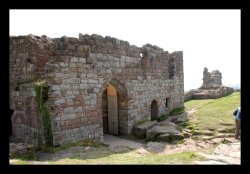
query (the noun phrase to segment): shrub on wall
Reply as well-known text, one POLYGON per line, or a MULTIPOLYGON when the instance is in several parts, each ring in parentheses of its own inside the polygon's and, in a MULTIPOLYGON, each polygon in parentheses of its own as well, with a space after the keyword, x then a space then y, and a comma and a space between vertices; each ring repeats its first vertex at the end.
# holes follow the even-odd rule
POLYGON ((44 131, 45 143, 48 146, 53 146, 53 138, 51 124, 50 114, 50 110, 46 102, 48 99, 48 95, 50 87, 48 86, 47 81, 43 80, 42 80, 35 82, 34 87, 34 89, 36 94, 35 98, 38 106, 38 110, 42 117, 42 122, 44 131))

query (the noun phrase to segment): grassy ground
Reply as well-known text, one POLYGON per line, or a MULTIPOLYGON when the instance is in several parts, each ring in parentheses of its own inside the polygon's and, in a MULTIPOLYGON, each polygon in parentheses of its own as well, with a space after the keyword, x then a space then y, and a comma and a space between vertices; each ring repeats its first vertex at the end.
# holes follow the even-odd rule
MULTIPOLYGON (((107 152, 107 154, 105 155, 96 156, 91 158, 82 159, 81 157, 77 155, 73 157, 69 158, 65 158, 55 161, 45 161, 38 163, 41 164, 188 164, 194 161, 201 160, 205 158, 191 151, 173 154, 163 154, 159 153, 159 154, 150 153, 145 155, 141 155, 139 154, 134 150, 131 151, 123 153, 113 153, 107 152)), ((13 164, 21 164, 19 165, 28 164, 33 164, 33 161, 23 160, 19 159, 15 159, 15 161, 13 161, 13 164)))
MULTIPOLYGON (((11 164, 37 164, 35 163, 44 164, 189 164, 195 161, 204 159, 205 158, 192 151, 187 151, 173 154, 153 153, 144 154, 140 154, 134 150, 129 150, 125 152, 121 153, 117 153, 110 151, 108 147, 102 145, 89 142, 79 142, 64 145, 60 147, 48 148, 43 149, 43 151, 51 153, 55 153, 69 148, 73 146, 82 146, 87 147, 91 146, 93 148, 87 152, 86 151, 85 157, 82 157, 78 154, 72 157, 68 158, 63 158, 56 161, 48 160, 50 161, 39 161, 33 162, 36 160, 36 156, 33 154, 26 155, 22 155, 12 159, 11 164)), ((193 130, 193 133, 203 130, 210 130, 212 135, 221 132, 233 132, 235 128, 234 118, 232 114, 235 109, 240 106, 240 93, 236 93, 219 99, 199 100, 192 100, 185 103, 185 111, 192 111, 189 115, 189 122, 185 123, 185 127, 187 127, 193 130)), ((210 153, 212 152, 211 149, 205 149, 210 153)))
POLYGON ((230 132, 234 131, 235 127, 235 122, 234 117, 232 114, 234 110, 240 106, 240 93, 238 92, 225 97, 219 99, 197 100, 192 100, 185 103, 186 112, 187 111, 193 111, 193 112, 189 118, 189 124, 194 126, 195 130, 208 130, 224 132, 230 132))

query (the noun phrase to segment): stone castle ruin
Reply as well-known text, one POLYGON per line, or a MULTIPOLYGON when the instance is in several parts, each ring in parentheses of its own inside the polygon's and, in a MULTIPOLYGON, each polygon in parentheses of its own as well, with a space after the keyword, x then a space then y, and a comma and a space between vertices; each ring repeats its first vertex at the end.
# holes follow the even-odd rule
POLYGON ((125 41, 114 38, 108 36, 104 37, 95 34, 91 35, 85 35, 79 34, 79 38, 68 37, 54 38, 50 38, 44 35, 40 37, 32 35, 22 36, 10 36, 9 44, 10 107, 14 112, 11 118, 12 130, 11 140, 15 142, 21 142, 35 144, 44 143, 44 135, 43 122, 38 107, 46 106, 50 116, 50 121, 46 124, 51 126, 51 130, 53 139, 53 145, 58 145, 79 140, 91 139, 97 141, 103 141, 103 133, 118 135, 123 135, 130 134, 134 125, 141 120, 156 120, 163 114, 169 114, 174 108, 180 108, 184 106, 183 52, 179 51, 171 53, 158 47, 147 44, 141 47, 134 46, 125 41), (41 88, 40 93, 34 89, 35 84, 46 84, 46 88, 41 88))
POLYGON ((215 70, 210 73, 206 67, 205 66, 203 73, 203 83, 201 87, 200 88, 191 90, 185 93, 185 100, 196 99, 213 99, 222 97, 232 93, 233 91, 234 93, 234 89, 229 87, 223 86, 222 81, 222 74, 219 70, 215 70))
POLYGON ((210 86, 217 85, 219 86, 222 85, 221 78, 222 80, 222 76, 221 72, 220 72, 217 70, 215 70, 210 73, 209 73, 207 68, 205 66, 203 73, 203 82, 202 87, 205 88, 209 88, 210 86))

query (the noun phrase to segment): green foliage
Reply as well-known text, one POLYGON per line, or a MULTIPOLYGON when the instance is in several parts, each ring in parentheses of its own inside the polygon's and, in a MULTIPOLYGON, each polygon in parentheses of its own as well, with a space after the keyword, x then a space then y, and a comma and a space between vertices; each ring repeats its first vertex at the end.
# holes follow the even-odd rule
POLYGON ((231 142, 229 141, 224 138, 221 142, 221 143, 226 144, 227 144, 231 142))
POLYGON ((188 155, 190 159, 193 158, 197 157, 198 156, 194 153, 192 152, 188 155))
POLYGON ((177 144, 182 144, 187 140, 184 139, 179 141, 178 140, 177 144))
POLYGON ((185 112, 185 107, 181 107, 183 108, 177 108, 171 111, 169 115, 172 116, 179 115, 185 112))
POLYGON ((47 105, 44 105, 44 107, 41 111, 43 118, 42 116, 43 120, 44 131, 45 137, 45 141, 48 146, 53 146, 53 138, 51 124, 50 115, 50 111, 47 105))
POLYGON ((174 140, 174 135, 170 133, 168 139, 168 140, 171 144, 175 139, 174 140))
POLYGON ((16 158, 14 159, 27 160, 37 160, 37 157, 34 151, 31 152, 23 154, 19 154, 13 155, 12 159, 13 157, 13 159, 16 158))
POLYGON ((168 117, 169 116, 162 114, 164 115, 161 115, 158 119, 159 121, 163 121, 167 119, 168 117))
POLYGON ((35 98, 38 105, 38 111, 41 113, 42 117, 42 121, 44 132, 45 140, 45 144, 48 146, 53 146, 53 138, 51 125, 50 114, 50 110, 46 102, 48 99, 49 87, 46 81, 44 79, 43 81, 39 81, 34 84, 34 89, 36 94, 35 98))
POLYGON ((181 131, 186 128, 186 129, 190 129, 190 130, 194 129, 194 125, 191 125, 190 122, 187 121, 177 124, 177 129, 181 131))
POLYGON ((141 120, 137 122, 136 122, 135 126, 145 123, 146 121, 150 121, 148 119, 144 119, 142 120, 141 120))

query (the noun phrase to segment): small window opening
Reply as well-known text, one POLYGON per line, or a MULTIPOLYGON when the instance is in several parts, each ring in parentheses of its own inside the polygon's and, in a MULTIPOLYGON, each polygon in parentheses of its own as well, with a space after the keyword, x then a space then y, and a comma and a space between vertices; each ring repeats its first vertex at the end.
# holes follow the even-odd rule
POLYGON ((15 91, 19 91, 19 86, 17 86, 13 89, 15 89, 15 91))
POLYGON ((168 107, 168 103, 169 99, 167 97, 166 100, 165 104, 166 108, 168 107))
POLYGON ((31 63, 31 58, 27 58, 26 61, 30 63, 31 63))

